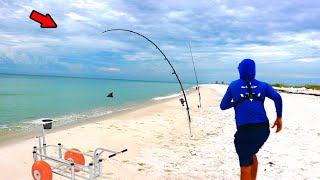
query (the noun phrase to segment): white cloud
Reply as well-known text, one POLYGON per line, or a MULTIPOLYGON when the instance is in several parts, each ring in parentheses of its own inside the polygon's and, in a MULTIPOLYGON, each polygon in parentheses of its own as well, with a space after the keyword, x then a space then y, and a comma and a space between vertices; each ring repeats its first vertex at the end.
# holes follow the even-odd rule
POLYGON ((123 58, 129 61, 144 61, 153 60, 164 59, 164 57, 158 52, 153 53, 147 52, 138 52, 133 55, 129 54, 131 55, 124 55, 123 58))
POLYGON ((316 58, 305 58, 297 59, 294 61, 301 62, 311 63, 314 62, 320 62, 320 58, 318 57, 316 58))
POLYGON ((34 49, 44 47, 49 44, 58 44, 61 42, 59 38, 47 36, 45 35, 32 36, 25 34, 4 33, 3 34, 0 30, 0 38, 2 41, 2 43, 0 44, 7 46, 8 48, 19 49, 29 49, 27 50, 34 49))
POLYGON ((65 37, 66 42, 65 42, 63 46, 68 47, 70 47, 84 49, 87 51, 118 51, 126 49, 131 49, 133 48, 133 44, 129 44, 128 42, 117 40, 112 40, 115 38, 109 33, 102 34, 100 31, 99 33, 100 36, 79 35, 77 36, 69 36, 65 37))
POLYGON ((320 46, 320 40, 317 38, 320 37, 320 32, 318 29, 317 31, 313 31, 297 32, 286 32, 274 33, 274 38, 276 38, 275 40, 283 42, 299 42, 310 43, 311 41, 311 45, 316 45, 320 46))
POLYGON ((31 12, 35 9, 34 8, 28 5, 21 5, 21 7, 22 7, 26 10, 30 12, 31 12))
MULTIPOLYGON (((87 65, 96 61, 106 62, 105 59, 111 60, 101 66, 103 67, 113 66, 120 61, 116 58, 121 58, 128 61, 146 61, 131 64, 154 63, 148 60, 162 60, 163 56, 142 38, 122 33, 101 34, 104 30, 114 28, 127 28, 141 33, 154 41, 162 49, 169 59, 173 61, 173 65, 184 63, 184 67, 189 68, 190 58, 189 48, 187 42, 191 43, 193 54, 198 68, 213 71, 217 69, 227 69, 237 63, 244 58, 249 57, 270 67, 273 63, 285 62, 287 66, 283 70, 294 71, 296 64, 303 64, 318 65, 319 59, 309 57, 320 57, 320 35, 318 19, 320 18, 317 9, 320 5, 317 1, 307 0, 303 2, 296 0, 292 2, 276 1, 272 3, 261 1, 224 1, 220 0, 208 1, 202 1, 164 0, 160 3, 153 1, 144 1, 146 2, 115 0, 106 1, 98 0, 72 0, 67 3, 62 0, 25 1, 18 0, 13 2, 5 1, 0 2, 1 25, 0 30, 0 55, 18 64, 32 64, 39 65, 51 62, 63 67, 79 69, 83 68, 81 64, 67 62, 73 55, 86 54, 81 57, 81 62, 87 65), (58 29, 41 29, 32 22, 28 17, 33 9, 38 10, 42 13, 49 13, 55 20, 58 25, 58 29), (39 59, 37 55, 45 57, 61 55, 67 57, 59 61, 39 59), (97 55, 96 60, 89 57, 97 55), (6 19, 14 19, 10 21, 6 19)), ((80 61, 74 57, 72 61, 80 61)))
POLYGON ((113 68, 115 67, 110 68, 106 67, 100 67, 102 68, 97 68, 97 71, 106 72, 120 72, 120 69, 118 68, 113 68))
POLYGON ((67 13, 66 16, 68 16, 71 20, 86 21, 91 20, 88 18, 75 13, 67 13))
POLYGON ((169 18, 181 20, 184 20, 188 17, 186 17, 188 13, 185 11, 172 11, 168 13, 167 16, 169 18))
POLYGON ((225 12, 226 15, 240 17, 248 17, 253 14, 254 14, 256 9, 255 8, 251 6, 247 6, 236 8, 229 8, 225 6, 221 6, 221 12, 225 12))
POLYGON ((101 9, 106 9, 107 5, 106 2, 99 2, 91 0, 75 0, 71 2, 71 5, 77 8, 82 9, 94 10, 101 9))
POLYGON ((100 14, 98 18, 112 20, 112 21, 116 21, 125 22, 134 23, 138 21, 134 16, 125 12, 124 12, 110 9, 106 11, 104 11, 104 12, 100 14))

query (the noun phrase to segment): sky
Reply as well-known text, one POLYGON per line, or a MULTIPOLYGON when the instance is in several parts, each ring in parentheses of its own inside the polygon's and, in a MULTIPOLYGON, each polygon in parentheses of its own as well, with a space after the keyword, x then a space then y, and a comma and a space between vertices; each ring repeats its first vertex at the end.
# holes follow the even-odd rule
POLYGON ((106 29, 120 28, 132 30, 140 33, 152 40, 164 53, 170 61, 182 81, 191 83, 195 82, 190 50, 188 43, 190 43, 195 65, 200 83, 227 82, 240 78, 237 68, 242 59, 251 58, 256 62, 256 79, 272 83, 305 84, 320 84, 320 1, 310 0, 285 0, 281 1, 277 0, 209 0, 164 0, 160 1, 148 0, 110 0, 106 1, 88 0, 0 0, 0 73, 66 76, 107 78, 116 79, 134 79, 176 82, 171 68, 157 49, 143 38, 131 33, 118 31, 103 33, 106 29), (44 14, 50 14, 58 26, 57 28, 42 29, 39 24, 29 18, 32 9, 44 14))

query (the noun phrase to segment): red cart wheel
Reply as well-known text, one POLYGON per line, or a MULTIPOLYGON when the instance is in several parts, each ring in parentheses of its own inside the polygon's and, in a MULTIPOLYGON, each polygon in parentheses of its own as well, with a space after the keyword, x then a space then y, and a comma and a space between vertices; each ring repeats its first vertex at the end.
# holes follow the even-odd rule
POLYGON ((37 161, 33 164, 32 169, 32 175, 34 179, 35 180, 52 180, 52 174, 53 176, 51 168, 49 164, 42 160, 38 160, 40 161, 37 161))
MULTIPOLYGON (((64 159, 70 161, 71 161, 77 164, 84 165, 85 165, 85 160, 84 155, 79 153, 68 151, 67 150, 64 156, 64 159)), ((80 152, 81 152, 80 150, 73 148, 70 150, 74 150, 80 152)), ((75 172, 79 172, 79 170, 77 169, 75 169, 75 172)))

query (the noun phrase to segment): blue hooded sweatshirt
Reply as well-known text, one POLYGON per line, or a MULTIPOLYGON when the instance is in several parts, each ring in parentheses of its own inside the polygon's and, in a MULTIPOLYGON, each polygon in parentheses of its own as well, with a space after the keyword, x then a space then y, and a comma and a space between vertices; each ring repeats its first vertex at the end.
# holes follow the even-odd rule
POLYGON ((247 124, 251 124, 258 123, 267 122, 268 120, 264 106, 263 102, 262 102, 257 99, 247 99, 240 103, 235 107, 234 104, 244 97, 250 96, 247 88, 246 81, 250 81, 252 90, 254 96, 258 97, 262 100, 265 100, 265 96, 273 100, 275 104, 277 115, 278 117, 282 117, 282 99, 280 95, 273 87, 268 84, 264 82, 259 81, 255 79, 255 74, 256 74, 254 61, 250 59, 245 59, 239 64, 238 68, 240 75, 240 79, 233 81, 229 86, 221 102, 220 107, 223 110, 225 110, 234 107, 235 112, 235 116, 236 122, 237 127, 247 124))

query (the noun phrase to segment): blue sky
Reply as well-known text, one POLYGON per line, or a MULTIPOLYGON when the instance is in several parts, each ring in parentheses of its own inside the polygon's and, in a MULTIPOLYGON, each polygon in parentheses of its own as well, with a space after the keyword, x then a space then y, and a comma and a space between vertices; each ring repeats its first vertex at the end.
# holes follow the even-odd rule
POLYGON ((229 82, 238 78, 237 66, 242 59, 249 58, 255 60, 257 67, 257 78, 272 83, 276 82, 299 83, 320 83, 320 1, 304 0, 277 1, 273 0, 233 1, 214 0, 208 1, 165 0, 161 1, 115 0, 102 1, 86 0, 73 0, 69 1, 55 0, 29 0, 14 1, 0 0, 0 73, 12 73, 35 74, 135 79, 170 81, 175 81, 175 77, 171 73, 170 67, 157 50, 149 43, 140 37, 126 32, 117 32, 101 33, 106 30, 113 28, 123 28, 133 30, 143 34, 155 42, 166 55, 176 69, 183 82, 195 82, 188 43, 192 46, 193 55, 200 82, 205 83, 219 81, 229 82), (41 29, 39 24, 29 19, 32 9, 44 14, 49 13, 58 25, 58 29, 41 29))

